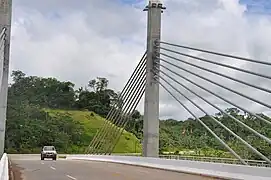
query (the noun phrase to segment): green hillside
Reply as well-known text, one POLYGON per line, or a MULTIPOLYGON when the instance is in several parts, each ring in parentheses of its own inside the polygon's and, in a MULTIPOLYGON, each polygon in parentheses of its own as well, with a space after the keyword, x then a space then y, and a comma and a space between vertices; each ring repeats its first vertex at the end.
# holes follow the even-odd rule
MULTIPOLYGON (((86 149, 98 130, 103 126, 105 119, 98 115, 92 112, 86 111, 71 110, 43 109, 33 106, 24 106, 13 107, 8 109, 8 116, 6 138, 6 151, 9 153, 39 153, 42 146, 50 144, 55 146, 59 153, 84 153, 86 149)), ((139 140, 131 133, 124 131, 113 153, 130 153, 141 152, 141 146, 139 140)))
MULTIPOLYGON (((52 77, 47 77, 27 76, 21 71, 12 71, 11 76, 13 81, 10 85, 8 91, 8 101, 5 148, 7 153, 39 153, 42 146, 50 144, 55 146, 60 153, 84 153, 86 149, 98 130, 101 128, 104 122, 104 118, 118 98, 118 93, 108 87, 109 82, 106 78, 98 77, 89 81, 86 86, 75 89, 75 84, 68 81, 60 81, 52 77)), ((141 147, 138 139, 131 133, 125 130, 114 150, 115 153, 132 153, 141 151, 141 147)))
MULTIPOLYGON (((74 121, 80 122, 83 125, 84 129, 83 133, 80 138, 88 145, 90 141, 91 140, 92 140, 96 133, 103 125, 105 121, 105 119, 98 115, 92 112, 85 111, 59 110, 55 110, 49 109, 51 110, 45 110, 52 116, 56 116, 60 114, 71 117, 74 121)), ((115 149, 114 148, 114 153, 136 153, 141 152, 141 147, 140 142, 133 134, 126 131, 124 131, 115 149)), ((81 147, 76 147, 79 148, 81 147)))

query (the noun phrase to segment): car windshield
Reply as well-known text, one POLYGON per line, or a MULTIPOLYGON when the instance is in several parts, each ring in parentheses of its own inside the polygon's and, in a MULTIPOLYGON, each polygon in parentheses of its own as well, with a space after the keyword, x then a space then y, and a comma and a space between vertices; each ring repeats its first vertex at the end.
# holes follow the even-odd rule
POLYGON ((46 146, 42 149, 48 151, 49 150, 50 152, 50 150, 54 151, 55 150, 54 146, 46 146))

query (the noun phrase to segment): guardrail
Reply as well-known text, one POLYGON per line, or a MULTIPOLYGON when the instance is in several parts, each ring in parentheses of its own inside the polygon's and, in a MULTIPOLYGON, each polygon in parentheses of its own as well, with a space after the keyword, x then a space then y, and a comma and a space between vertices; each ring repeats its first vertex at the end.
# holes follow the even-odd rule
MULTIPOLYGON (((239 160, 237 159, 227 158, 209 157, 191 156, 173 155, 159 155, 160 158, 166 159, 185 160, 193 161, 210 162, 218 163, 235 164, 241 164, 239 160)), ((244 161, 248 163, 248 165, 252 166, 263 167, 271 167, 271 165, 265 162, 266 161, 252 160, 244 159, 244 161)), ((142 154, 140 153, 114 153, 111 155, 116 156, 135 156, 142 157, 142 154)), ((69 154, 58 154, 58 158, 67 158, 65 157, 69 154)), ((24 154, 24 156, 39 156, 39 154, 24 154)), ((17 154, 13 154, 11 155, 15 155, 17 154)))
POLYGON ((1 160, 0 161, 0 180, 9 180, 9 176, 8 163, 8 157, 6 153, 5 152, 2 156, 1 160))
POLYGON ((245 179, 250 180, 270 180, 271 174, 271 168, 262 167, 258 167, 238 165, 227 164, 215 163, 211 163, 194 161, 180 160, 175 160, 156 158, 152 158, 129 156, 115 156, 93 155, 68 155, 65 159, 72 160, 83 160, 98 161, 118 163, 130 165, 142 166, 147 167, 180 172, 184 173, 195 174, 201 176, 205 176, 218 178, 225 179, 236 179, 241 180, 245 179))
MULTIPOLYGON (((166 159, 185 160, 193 161, 210 162, 218 163, 235 164, 243 164, 237 159, 227 158, 211 157, 193 156, 174 155, 159 155, 160 158, 166 159)), ((266 162, 267 161, 254 160, 244 159, 244 160, 247 164, 251 166, 264 167, 271 167, 271 165, 266 162)), ((119 153, 121 154, 113 154, 111 155, 118 156, 142 156, 142 154, 138 153, 131 153, 123 154, 119 153)))
MULTIPOLYGON (((168 159, 183 160, 197 161, 206 162, 222 163, 233 164, 241 164, 241 162, 237 159, 226 158, 208 157, 204 157, 190 156, 172 155, 159 155, 160 158, 168 159)), ((243 160, 248 163, 248 165, 252 166, 265 167, 271 167, 271 165, 264 161, 255 160, 251 160, 245 159, 243 160)))

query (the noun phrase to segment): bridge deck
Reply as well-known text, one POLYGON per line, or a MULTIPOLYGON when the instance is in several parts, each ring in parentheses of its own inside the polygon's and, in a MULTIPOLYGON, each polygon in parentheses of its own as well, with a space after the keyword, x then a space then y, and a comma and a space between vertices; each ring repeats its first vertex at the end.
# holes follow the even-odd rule
POLYGON ((213 179, 194 175, 180 173, 161 170, 148 168, 138 167, 119 164, 98 162, 85 161, 63 160, 52 161, 50 160, 40 161, 38 156, 33 157, 29 156, 25 157, 20 157, 16 155, 15 158, 11 156, 11 160, 13 168, 14 169, 21 171, 22 177, 18 177, 18 172, 16 172, 14 180, 49 180, 47 179, 56 180, 66 180, 70 179, 77 180, 86 180, 90 179, 95 180, 143 180, 145 179, 150 180, 176 180, 183 179, 192 180, 213 179))

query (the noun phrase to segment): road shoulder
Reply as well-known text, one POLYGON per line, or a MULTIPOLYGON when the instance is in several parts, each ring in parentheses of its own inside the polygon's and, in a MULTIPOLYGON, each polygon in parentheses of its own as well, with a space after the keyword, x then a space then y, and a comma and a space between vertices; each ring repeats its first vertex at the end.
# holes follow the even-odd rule
POLYGON ((20 172, 24 169, 20 167, 16 164, 11 161, 9 161, 9 180, 23 180, 22 176, 22 172, 20 172))

